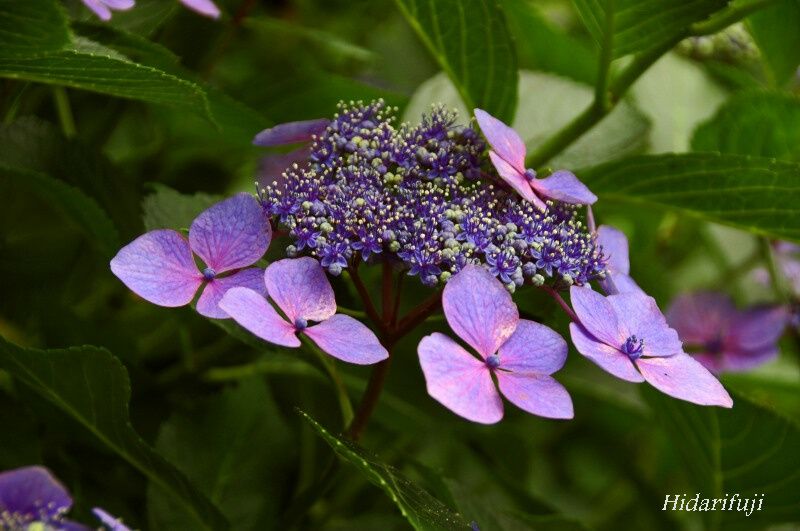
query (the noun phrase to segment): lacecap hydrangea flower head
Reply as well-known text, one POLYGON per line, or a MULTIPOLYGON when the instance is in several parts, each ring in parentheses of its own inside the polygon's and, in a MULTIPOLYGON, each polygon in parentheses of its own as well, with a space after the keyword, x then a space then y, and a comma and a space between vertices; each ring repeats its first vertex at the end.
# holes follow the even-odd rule
MULTIPOLYGON (((631 382, 647 382, 671 396, 704 405, 730 407, 733 401, 714 376, 684 351, 682 343, 653 300, 631 279, 627 240, 622 232, 607 225, 596 229, 590 205, 598 199, 574 173, 562 169, 544 176, 525 166, 525 144, 514 130, 482 110, 474 111, 479 129, 460 124, 456 115, 438 105, 418 125, 396 123, 396 109, 379 102, 341 104, 334 118, 280 124, 258 134, 253 142, 260 146, 299 145, 289 152, 263 158, 255 197, 241 193, 202 212, 189 229, 188 237, 171 230, 152 231, 123 248, 112 261, 112 270, 135 292, 156 305, 179 306, 194 302, 198 312, 210 318, 230 318, 266 342, 295 349, 312 344, 339 361, 377 365, 379 387, 399 340, 441 307, 452 332, 425 335, 416 349, 430 396, 469 421, 490 424, 503 418, 503 397, 526 412, 547 418, 568 419, 575 415, 569 393, 553 376, 565 363, 569 347, 560 334, 541 323, 521 318, 511 295, 525 284, 550 294, 571 318, 570 333, 575 349, 611 374, 631 382), (338 307, 330 279, 353 282, 368 318, 360 320, 338 307), (415 277, 433 293, 404 316, 397 315, 403 293, 397 275, 415 277), (379 313, 357 271, 372 264, 382 266, 382 309, 379 313), (288 239, 284 255, 261 269, 261 261, 274 235, 288 239), (560 295, 570 293, 572 308, 560 295), (594 281, 606 296, 591 288, 594 281)), ((372 382, 369 396, 378 397, 372 382)))

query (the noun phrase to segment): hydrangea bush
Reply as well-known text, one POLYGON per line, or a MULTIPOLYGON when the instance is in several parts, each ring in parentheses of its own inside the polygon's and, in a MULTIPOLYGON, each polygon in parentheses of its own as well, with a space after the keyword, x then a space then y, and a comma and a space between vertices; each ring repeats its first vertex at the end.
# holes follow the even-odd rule
POLYGON ((0 421, 10 435, 0 441, 0 530, 146 529, 539 529, 668 527, 754 529, 798 522, 800 299, 800 150, 799 55, 787 51, 795 36, 777 20, 800 20, 794 3, 698 1, 671 15, 659 2, 639 1, 634 21, 616 4, 563 3, 561 16, 517 0, 397 0, 394 5, 337 6, 289 1, 282 9, 252 1, 179 0, 192 14, 168 2, 124 0, 31 0, 31 4, 0 1, 0 110, 5 112, 0 160, 1 188, 14 226, 0 242, 9 286, 0 306, 0 421), (690 488, 704 498, 761 497, 765 506, 697 517, 664 511, 669 497, 690 488), (376 16, 408 21, 407 35, 390 37, 373 28, 376 16), (695 82, 703 111, 660 86, 695 82), (437 67, 397 65, 409 50, 430 52, 437 67), (690 114, 686 132, 674 119, 690 114))

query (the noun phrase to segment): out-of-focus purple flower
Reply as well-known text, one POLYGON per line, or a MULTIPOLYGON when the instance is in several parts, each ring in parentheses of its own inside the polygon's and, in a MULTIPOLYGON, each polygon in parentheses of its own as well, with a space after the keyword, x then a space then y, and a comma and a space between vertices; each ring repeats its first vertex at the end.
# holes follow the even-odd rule
POLYGON ((633 292, 642 292, 642 290, 630 276, 629 247, 627 238, 620 230, 608 225, 601 225, 597 231, 597 243, 600 247, 606 262, 606 276, 599 282, 606 294, 610 295, 633 292))
POLYGON ((195 219, 190 227, 188 240, 176 231, 164 229, 148 232, 121 249, 110 263, 112 272, 135 293, 152 303, 168 307, 178 307, 190 303, 199 289, 203 290, 197 302, 197 312, 212 319, 229 317, 217 306, 223 294, 232 287, 243 286, 264 293, 262 268, 248 268, 265 254, 271 239, 271 226, 258 202, 249 194, 241 193, 209 207, 195 219), (194 261, 193 252, 203 260, 205 267, 201 272, 194 261))
POLYGON ((536 322, 521 319, 509 293, 495 277, 481 266, 468 265, 451 278, 444 289, 442 301, 445 315, 452 330, 479 354, 479 359, 443 333, 434 333, 422 339, 418 347, 420 361, 430 395, 455 413, 471 421, 486 424, 496 423, 503 418, 503 405, 500 393, 517 406, 530 413, 544 417, 565 419, 574 417, 572 401, 565 388, 550 376, 563 366, 567 355, 567 344, 556 332, 536 322), (499 393, 492 379, 493 374, 497 380, 499 393))
POLYGON ((240 325, 265 341, 288 347, 298 347, 302 344, 296 334, 303 333, 329 355, 350 363, 359 364, 373 364, 388 358, 388 353, 371 330, 359 321, 349 316, 337 313, 334 292, 320 264, 310 256, 294 259, 283 259, 268 265, 263 277, 267 294, 283 313, 286 319, 277 312, 261 292, 243 287, 231 288, 220 301, 220 307, 240 325))
POLYGON ((125 10, 131 9, 135 4, 135 0, 82 0, 84 4, 96 14, 102 20, 107 21, 111 19, 112 11, 125 10))
MULTIPOLYGON (((774 255, 776 264, 779 271, 782 274, 793 294, 795 298, 800 298, 800 246, 794 243, 782 241, 778 241, 773 244, 774 255)), ((770 275, 767 269, 762 267, 754 270, 754 275, 757 282, 767 285, 771 282, 770 275)))
POLYGON ((684 352, 677 332, 669 326, 654 299, 641 292, 635 293, 624 293, 605 297, 588 288, 573 286, 570 291, 572 306, 580 322, 570 324, 571 337, 578 351, 605 370, 619 378, 636 383, 646 381, 664 393, 677 398, 702 405, 715 405, 732 408, 732 400, 720 383, 705 367, 684 352))
POLYGON ((314 119, 316 120, 299 121, 280 124, 262 131, 255 136, 253 144, 258 146, 269 147, 300 143, 306 144, 301 147, 287 153, 269 155, 262 157, 259 165, 257 183, 259 189, 271 185, 276 192, 285 193, 285 179, 283 172, 297 163, 299 169, 305 169, 308 165, 308 160, 311 154, 311 147, 310 143, 316 135, 322 134, 330 123, 328 119, 314 119))
POLYGON ((215 19, 220 16, 220 9, 210 0, 178 0, 188 8, 202 15, 215 19))
MULTIPOLYGON (((66 519, 65 515, 71 509, 73 502, 69 492, 46 468, 39 466, 29 466, 0 472, 0 530, 19 531, 38 528, 49 531, 93 531, 90 527, 66 519)), ((101 508, 95 508, 94 513, 110 531, 131 531, 120 520, 115 518, 101 508)))
POLYGON ((254 145, 269 147, 299 143, 307 143, 311 141, 315 135, 321 135, 330 123, 328 119, 315 119, 313 120, 299 121, 280 124, 262 131, 257 134, 253 141, 254 145))
POLYGON ((715 372, 748 370, 774 359, 778 354, 777 342, 782 334, 789 319, 788 308, 781 306, 767 306, 738 311, 729 297, 720 293, 701 292, 679 296, 673 303, 666 313, 667 321, 678 333, 684 345, 698 352, 693 356, 710 370, 715 372))
POLYGON ((501 178, 523 197, 543 211, 547 208, 545 200, 552 199, 572 204, 593 204, 598 198, 570 171, 560 170, 543 179, 537 179, 535 171, 525 168, 526 146, 516 131, 482 109, 475 109, 474 114, 481 129, 492 148, 489 153, 490 158, 501 178))

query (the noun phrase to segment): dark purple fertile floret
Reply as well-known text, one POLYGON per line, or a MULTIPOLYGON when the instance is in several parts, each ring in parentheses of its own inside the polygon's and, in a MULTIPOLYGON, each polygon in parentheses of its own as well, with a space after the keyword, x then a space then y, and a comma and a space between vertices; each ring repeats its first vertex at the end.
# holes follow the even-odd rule
POLYGON ((340 104, 339 111, 325 131, 315 137, 307 163, 291 166, 280 178, 262 184, 259 195, 266 211, 284 225, 295 242, 290 248, 291 254, 312 254, 331 273, 338 274, 358 255, 364 261, 377 259, 402 261, 410 275, 418 276, 425 285, 432 286, 444 282, 469 264, 483 264, 511 291, 526 279, 540 283, 551 277, 563 285, 584 284, 604 272, 603 257, 583 223, 577 219, 577 206, 550 201, 543 212, 498 182, 480 177, 489 166, 485 144, 475 129, 458 125, 455 114, 436 106, 419 125, 395 124, 395 110, 379 100, 366 105, 360 103, 340 104))

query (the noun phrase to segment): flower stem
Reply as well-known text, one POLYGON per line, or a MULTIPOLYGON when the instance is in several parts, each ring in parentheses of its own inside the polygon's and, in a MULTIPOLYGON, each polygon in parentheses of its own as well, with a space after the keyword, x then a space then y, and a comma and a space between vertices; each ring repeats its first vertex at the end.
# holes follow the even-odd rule
POLYGON ((562 309, 570 318, 574 323, 580 324, 579 318, 557 291, 552 288, 548 286, 541 286, 540 288, 551 296, 559 305, 562 309))
POLYGON ((355 258, 352 266, 349 270, 350 277, 361 299, 368 317, 378 329, 382 336, 386 336, 388 332, 387 327, 378 313, 372 301, 368 291, 358 273, 359 259, 355 258))
POLYGON ((354 414, 352 405, 346 388, 339 374, 334 361, 329 356, 324 353, 311 341, 303 334, 298 334, 301 340, 308 350, 313 353, 328 374, 335 389, 344 427, 350 425, 353 420, 354 414))
POLYGON ((66 138, 73 138, 77 133, 73 115, 67 94, 63 87, 57 86, 52 89, 55 105, 63 133, 66 138))
POLYGON ((346 432, 347 436, 354 441, 358 441, 366 428, 371 416, 374 411, 383 388, 390 365, 392 354, 392 350, 390 346, 386 348, 389 352, 389 358, 386 359, 375 365, 357 411, 346 432))

